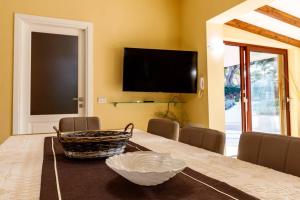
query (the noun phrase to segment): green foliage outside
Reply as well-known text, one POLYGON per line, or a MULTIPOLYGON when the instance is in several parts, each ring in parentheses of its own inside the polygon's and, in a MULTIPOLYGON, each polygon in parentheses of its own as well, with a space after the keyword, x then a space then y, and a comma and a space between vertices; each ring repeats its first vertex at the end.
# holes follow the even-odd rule
MULTIPOLYGON (((278 66, 276 58, 272 57, 266 59, 255 61, 251 63, 251 76, 252 106, 252 110, 253 114, 264 115, 279 115, 280 111, 279 99, 278 90, 278 66)), ((224 68, 224 82, 225 86, 224 90, 225 94, 225 110, 229 109, 236 105, 240 100, 240 96, 241 91, 240 86, 240 71, 238 65, 235 65, 224 68)))

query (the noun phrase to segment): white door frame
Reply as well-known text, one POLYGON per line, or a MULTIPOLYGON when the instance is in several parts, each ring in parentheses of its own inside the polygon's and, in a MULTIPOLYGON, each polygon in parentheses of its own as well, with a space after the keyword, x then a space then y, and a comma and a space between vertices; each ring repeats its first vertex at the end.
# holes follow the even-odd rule
POLYGON ((92 23, 80 21, 61 19, 36 16, 16 13, 15 15, 14 38, 14 71, 13 112, 13 135, 18 135, 26 132, 25 125, 28 114, 25 109, 28 103, 26 99, 26 90, 29 91, 25 84, 27 79, 26 72, 26 65, 28 65, 28 57, 25 52, 30 50, 30 46, 26 40, 27 36, 27 30, 29 25, 42 25, 51 26, 59 28, 70 28, 77 29, 84 32, 85 42, 84 40, 85 60, 85 116, 93 116, 93 27, 92 23))

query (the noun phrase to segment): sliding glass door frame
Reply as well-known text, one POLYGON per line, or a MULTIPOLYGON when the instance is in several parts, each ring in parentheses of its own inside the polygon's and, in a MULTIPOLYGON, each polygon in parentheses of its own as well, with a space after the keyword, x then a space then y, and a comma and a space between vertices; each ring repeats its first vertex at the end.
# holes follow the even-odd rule
POLYGON ((290 119, 290 114, 289 93, 289 89, 288 66, 288 53, 286 49, 282 49, 262 46, 248 44, 232 42, 228 41, 224 41, 224 45, 234 46, 238 46, 240 49, 240 68, 241 90, 241 97, 242 101, 241 108, 242 112, 241 116, 242 122, 242 132, 252 132, 252 116, 251 93, 251 88, 250 59, 250 52, 256 52, 276 54, 283 56, 284 90, 285 95, 282 103, 284 104, 285 110, 285 117, 286 121, 285 134, 291 136, 290 119))

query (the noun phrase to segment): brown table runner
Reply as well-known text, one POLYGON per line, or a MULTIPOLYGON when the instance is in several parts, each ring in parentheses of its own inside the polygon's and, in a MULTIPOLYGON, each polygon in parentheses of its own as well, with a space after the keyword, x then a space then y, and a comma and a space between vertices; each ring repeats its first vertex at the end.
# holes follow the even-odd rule
MULTIPOLYGON (((178 174, 167 182, 156 186, 140 186, 130 182, 107 167, 104 159, 83 160, 69 159, 65 157, 61 146, 56 138, 46 137, 44 145, 44 157, 42 170, 40 200, 54 200, 58 199, 69 200, 93 200, 128 199, 132 200, 137 199, 147 199, 152 200, 162 199, 166 200, 171 199, 191 199, 204 200, 231 199, 250 200, 257 199, 223 182, 210 178, 187 167, 183 172, 178 174)), ((148 150, 130 141, 126 148, 127 153, 139 150, 148 150)))

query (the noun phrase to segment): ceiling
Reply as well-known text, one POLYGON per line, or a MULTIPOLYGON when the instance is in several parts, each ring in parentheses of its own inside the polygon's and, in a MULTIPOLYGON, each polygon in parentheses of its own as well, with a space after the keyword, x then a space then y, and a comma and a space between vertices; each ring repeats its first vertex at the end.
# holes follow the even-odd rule
POLYGON ((252 12, 247 14, 242 17, 238 18, 239 20, 258 26, 277 33, 283 34, 292 38, 299 39, 300 39, 300 28, 298 28, 295 26, 290 25, 281 21, 257 12, 255 11, 252 12))
POLYGON ((273 39, 290 44, 296 46, 300 47, 300 0, 276 0, 270 4, 251 12, 244 15, 238 18, 225 24, 241 29, 273 39))
POLYGON ((300 1, 298 0, 275 0, 274 2, 270 4, 270 6, 295 16, 299 18, 300 18, 300 1))

